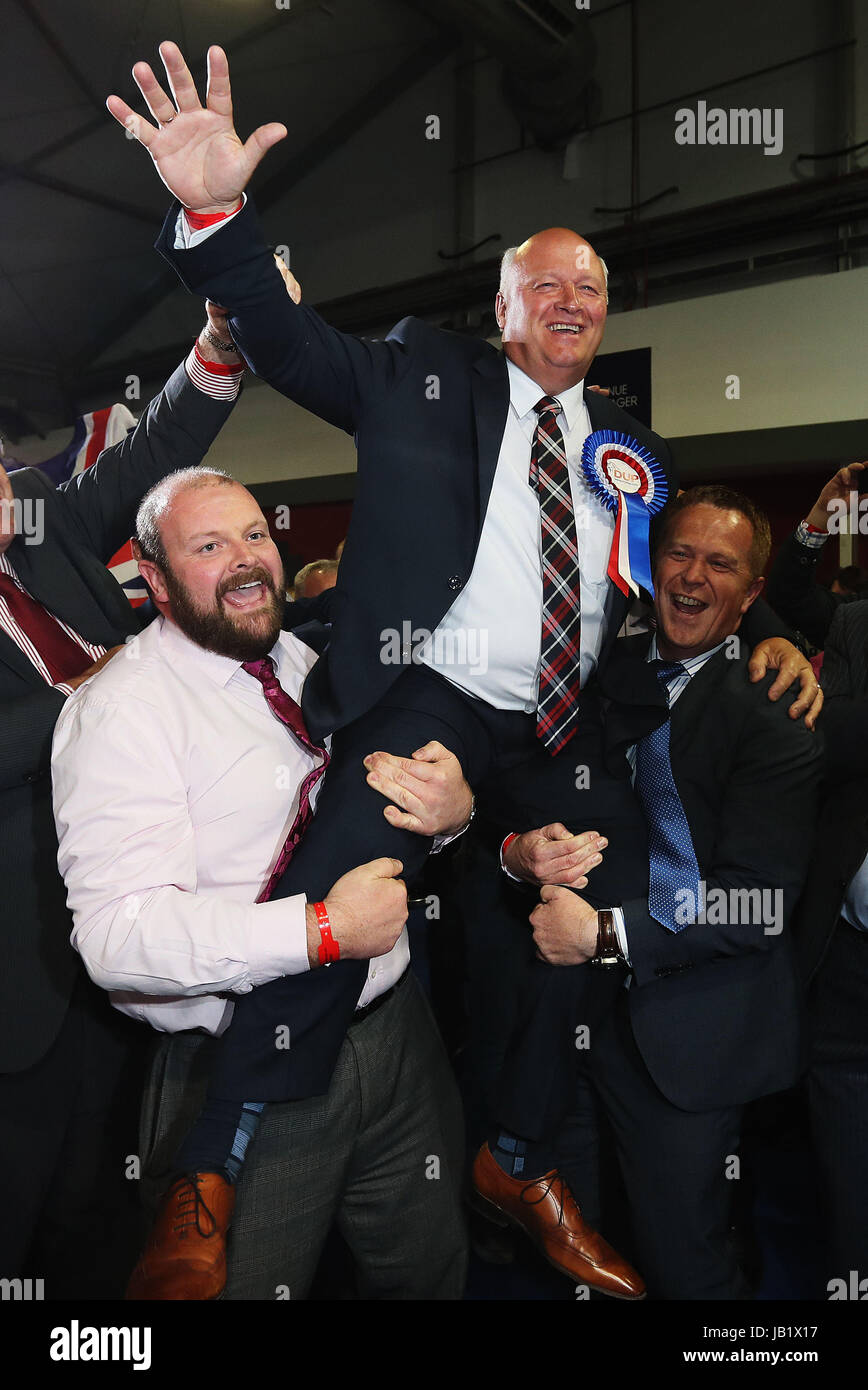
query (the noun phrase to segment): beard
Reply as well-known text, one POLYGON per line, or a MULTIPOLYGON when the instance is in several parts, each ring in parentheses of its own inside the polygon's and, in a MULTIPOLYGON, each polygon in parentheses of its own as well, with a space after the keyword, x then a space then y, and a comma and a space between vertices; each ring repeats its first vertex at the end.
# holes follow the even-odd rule
POLYGON ((192 599, 187 588, 167 566, 164 570, 164 580, 171 604, 171 617, 186 636, 201 647, 240 662, 259 660, 271 651, 282 627, 284 600, 277 593, 272 575, 261 566, 221 585, 216 594, 213 608, 201 608, 192 599), (267 591, 268 603, 254 611, 229 613, 222 603, 223 595, 250 582, 261 582, 267 591))

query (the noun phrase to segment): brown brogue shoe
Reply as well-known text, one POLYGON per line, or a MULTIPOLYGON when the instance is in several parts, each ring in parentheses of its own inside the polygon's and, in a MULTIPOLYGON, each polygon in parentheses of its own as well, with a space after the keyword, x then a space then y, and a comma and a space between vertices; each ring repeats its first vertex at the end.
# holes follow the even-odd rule
POLYGON ((220 1173, 200 1171, 176 1179, 165 1194, 145 1249, 131 1276, 125 1296, 127 1300, 208 1300, 217 1298, 224 1290, 226 1279, 226 1236, 235 1202, 234 1187, 220 1173))
POLYGON ((485 1143, 478 1152, 473 1166, 472 1181, 480 1202, 478 1206, 500 1224, 506 1220, 524 1230, 551 1265, 577 1283, 585 1284, 609 1296, 629 1300, 642 1300, 646 1294, 644 1280, 585 1220, 564 1178, 555 1169, 531 1181, 511 1177, 501 1169, 485 1143))

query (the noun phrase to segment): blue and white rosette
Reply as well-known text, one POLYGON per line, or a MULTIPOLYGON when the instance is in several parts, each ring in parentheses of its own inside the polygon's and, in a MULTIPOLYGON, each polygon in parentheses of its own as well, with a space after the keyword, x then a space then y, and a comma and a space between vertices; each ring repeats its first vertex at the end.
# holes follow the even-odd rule
POLYGON ((582 456, 583 473, 593 493, 608 509, 616 512, 615 531, 607 569, 608 576, 626 596, 630 591, 638 595, 640 585, 653 595, 649 541, 650 518, 663 508, 668 498, 668 484, 663 468, 653 455, 634 438, 618 431, 606 429, 595 431, 585 440, 582 456))

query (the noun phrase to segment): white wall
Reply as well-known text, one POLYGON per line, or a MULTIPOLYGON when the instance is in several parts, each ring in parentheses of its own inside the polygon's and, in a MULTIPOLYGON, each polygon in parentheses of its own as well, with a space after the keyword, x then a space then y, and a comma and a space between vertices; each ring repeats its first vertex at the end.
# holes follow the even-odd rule
POLYGON ((758 429, 860 419, 868 416, 868 377, 865 348, 868 319, 868 268, 810 277, 614 315, 609 319, 603 350, 651 346, 654 428, 666 437, 758 429), (727 400, 724 379, 731 373, 740 377, 740 399, 727 400))
MULTIPOLYGON (((603 342, 604 352, 651 346, 654 426, 666 438, 861 419, 868 415, 865 339, 868 320, 868 268, 817 276, 611 315, 603 342), (740 399, 726 399, 725 378, 732 373, 740 378, 740 399)), ((356 467, 352 440, 254 380, 210 452, 210 461, 250 483, 350 472, 356 467)), ((69 440, 69 431, 57 431, 45 441, 29 439, 13 452, 31 462, 49 457, 69 440)))

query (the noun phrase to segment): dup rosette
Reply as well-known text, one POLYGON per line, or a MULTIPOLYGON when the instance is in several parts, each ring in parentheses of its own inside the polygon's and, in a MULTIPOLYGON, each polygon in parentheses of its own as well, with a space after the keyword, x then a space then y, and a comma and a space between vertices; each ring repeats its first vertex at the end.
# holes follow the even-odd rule
POLYGON ((595 431, 585 440, 582 456, 583 474, 596 498, 606 507, 616 513, 614 534, 607 570, 608 576, 626 596, 630 591, 638 595, 640 586, 653 596, 649 539, 650 518, 663 508, 668 498, 668 485, 664 470, 654 455, 634 438, 619 431, 606 429, 595 431))

